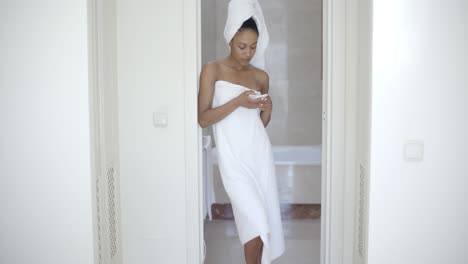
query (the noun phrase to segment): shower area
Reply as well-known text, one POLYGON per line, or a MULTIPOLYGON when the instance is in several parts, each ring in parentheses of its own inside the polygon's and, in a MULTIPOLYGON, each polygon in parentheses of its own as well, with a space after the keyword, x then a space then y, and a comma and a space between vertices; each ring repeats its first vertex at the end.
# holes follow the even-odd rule
MULTIPOLYGON (((270 93, 273 103, 272 117, 267 129, 273 148, 278 186, 286 245, 286 252, 274 263, 320 263, 320 221, 321 199, 322 95, 322 0, 301 1, 297 0, 271 0, 259 1, 262 6, 271 41, 266 54, 266 69, 270 76, 270 93)), ((203 167, 205 264, 222 263, 243 263, 243 249, 238 240, 229 199, 224 189, 217 164, 217 151, 211 128, 204 128, 203 133, 203 167)), ((230 53, 223 34, 227 13, 228 1, 201 0, 201 64, 226 57, 230 53)))

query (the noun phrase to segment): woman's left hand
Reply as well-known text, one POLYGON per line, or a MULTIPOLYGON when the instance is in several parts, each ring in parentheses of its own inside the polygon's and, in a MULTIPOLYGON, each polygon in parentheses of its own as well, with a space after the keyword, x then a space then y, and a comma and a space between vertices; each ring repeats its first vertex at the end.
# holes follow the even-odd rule
POLYGON ((269 95, 262 100, 259 103, 259 109, 264 112, 271 113, 272 111, 272 101, 269 95))

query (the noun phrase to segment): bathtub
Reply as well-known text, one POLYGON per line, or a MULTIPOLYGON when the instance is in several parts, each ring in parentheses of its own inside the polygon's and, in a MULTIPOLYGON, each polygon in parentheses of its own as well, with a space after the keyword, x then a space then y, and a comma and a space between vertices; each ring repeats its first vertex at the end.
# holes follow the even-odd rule
MULTIPOLYGON (((321 166, 321 145, 273 145, 272 148, 275 166, 286 166, 287 170, 286 174, 290 176, 294 175, 295 166, 321 166)), ((209 142, 208 144, 204 144, 203 148, 203 160, 204 164, 203 166, 204 188, 205 210, 207 210, 206 217, 207 213, 209 218, 211 221, 211 214, 210 209, 212 204, 216 201, 213 178, 213 166, 218 164, 216 147, 212 147, 212 139, 207 135, 203 142, 209 142)), ((293 179, 289 176, 288 181, 293 179)), ((281 192, 281 185, 280 190, 281 192)))
MULTIPOLYGON (((274 159, 275 165, 286 165, 293 166, 298 165, 302 165, 321 166, 321 145, 273 145, 272 148, 274 159)), ((211 153, 211 158, 212 164, 217 164, 217 154, 216 147, 213 147, 211 153)))
POLYGON ((275 163, 275 165, 288 165, 292 166, 297 165, 308 165, 317 166, 321 165, 321 145, 277 145, 272 147, 275 163))

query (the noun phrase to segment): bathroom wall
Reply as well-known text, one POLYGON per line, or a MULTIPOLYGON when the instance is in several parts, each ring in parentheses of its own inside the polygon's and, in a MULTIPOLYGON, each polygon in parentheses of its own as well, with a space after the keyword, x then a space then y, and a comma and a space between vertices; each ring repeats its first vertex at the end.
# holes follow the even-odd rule
POLYGON ((202 17, 201 22, 201 26, 202 58, 202 63, 204 64, 211 61, 216 60, 216 43, 217 33, 216 29, 218 21, 216 14, 216 5, 218 5, 220 1, 212 0, 202 0, 201 3, 201 9, 202 17))
MULTIPOLYGON (((212 61, 217 59, 216 49, 217 39, 217 26, 218 22, 216 14, 216 6, 219 1, 213 0, 202 0, 201 3, 201 15, 202 13, 201 22, 201 48, 202 64, 212 61)), ((213 138, 212 126, 202 129, 203 135, 209 135, 213 138)), ((212 140, 213 147, 215 145, 214 140, 212 140)))
POLYGON ((0 4, 0 213, 0 263, 23 264, 29 263, 42 264, 62 263, 73 264, 92 264, 95 259, 93 228, 93 217, 90 142, 90 106, 88 86, 88 31, 87 0, 57 0, 38 1, 32 0, 2 0, 0 4))
POLYGON ((369 254, 368 263, 391 264, 398 263, 437 264, 441 263, 462 264, 467 263, 468 255, 466 248, 468 237, 468 208, 467 204, 468 176, 468 125, 466 117, 468 110, 468 74, 468 40, 467 36, 468 20, 468 2, 461 0, 434 0, 396 1, 374 0, 373 29, 372 112, 369 238, 369 254), (405 144, 415 140, 423 144, 423 155, 420 161, 407 161, 404 156, 405 144))

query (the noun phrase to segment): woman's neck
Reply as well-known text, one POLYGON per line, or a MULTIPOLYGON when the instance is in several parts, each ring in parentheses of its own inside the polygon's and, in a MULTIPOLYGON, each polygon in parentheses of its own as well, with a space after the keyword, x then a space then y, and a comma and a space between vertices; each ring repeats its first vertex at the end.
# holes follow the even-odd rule
POLYGON ((236 60, 230 55, 225 59, 228 66, 238 71, 244 71, 249 70, 251 69, 251 65, 243 65, 236 60))

